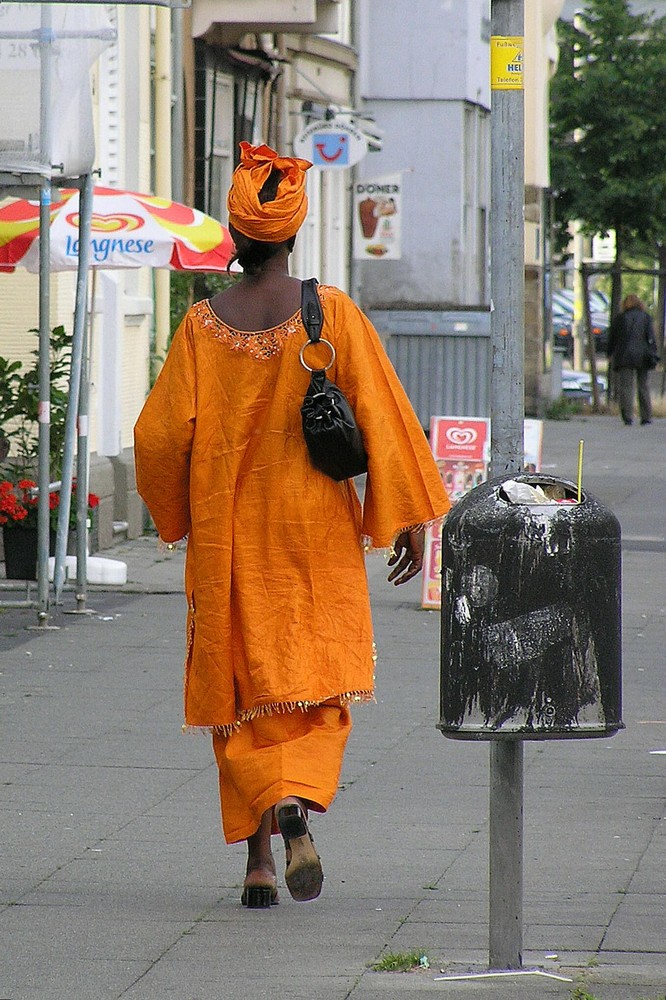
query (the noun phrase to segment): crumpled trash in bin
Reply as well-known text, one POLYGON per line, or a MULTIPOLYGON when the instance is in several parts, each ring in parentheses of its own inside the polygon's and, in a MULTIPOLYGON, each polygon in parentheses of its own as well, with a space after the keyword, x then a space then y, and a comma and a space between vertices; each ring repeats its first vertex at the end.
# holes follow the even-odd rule
POLYGON ((504 498, 515 504, 546 505, 560 504, 573 504, 577 503, 576 499, 561 497, 552 497, 547 495, 540 485, 533 485, 529 483, 512 480, 507 480, 502 485, 501 491, 504 498))
POLYGON ((556 504, 556 500, 548 498, 541 487, 538 485, 534 486, 528 483, 514 480, 506 480, 502 486, 502 492, 510 502, 518 504, 556 504))

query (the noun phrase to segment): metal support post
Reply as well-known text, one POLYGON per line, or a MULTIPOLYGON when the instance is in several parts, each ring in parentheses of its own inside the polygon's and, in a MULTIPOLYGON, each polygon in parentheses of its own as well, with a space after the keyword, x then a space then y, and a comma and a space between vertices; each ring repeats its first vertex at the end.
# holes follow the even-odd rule
MULTIPOLYGON (((38 551, 37 568, 38 590, 38 623, 45 627, 48 621, 49 595, 48 566, 50 526, 49 493, 50 471, 50 228, 51 188, 50 176, 43 176, 40 190, 39 305, 39 359, 38 448, 38 551)), ((41 9, 40 54, 40 120, 42 165, 50 171, 51 155, 51 122, 50 118, 52 25, 51 6, 45 3, 41 9)))
POLYGON ((90 235, 92 215, 93 189, 93 179, 90 173, 82 178, 79 207, 79 254, 71 360, 70 387, 66 417, 64 444, 54 570, 54 587, 56 604, 60 601, 65 577, 65 563, 71 503, 74 451, 79 404, 84 343, 87 333, 87 295, 91 253, 90 235))
MULTIPOLYGON (((76 609, 78 613, 87 613, 87 582, 88 508, 87 501, 89 485, 88 423, 90 374, 89 369, 89 333, 86 328, 82 341, 81 358, 81 378, 78 405, 77 483, 76 523, 77 527, 77 566, 76 609)), ((92 325, 95 309, 95 271, 93 268, 90 314, 92 325)))
MULTIPOLYGON (((573 353, 572 358, 574 370, 580 371, 584 368, 585 350, 585 328, 583 275, 584 241, 580 220, 574 220, 572 225, 573 231, 572 237, 573 257, 573 296, 572 341, 573 353)), ((574 78, 578 79, 580 75, 581 59, 577 43, 574 48, 574 78)), ((573 26, 578 31, 584 30, 584 26, 580 16, 580 12, 576 11, 573 18, 573 26)), ((583 134, 583 129, 575 128, 573 137, 575 143, 581 142, 583 134)))
POLYGON ((183 65, 183 9, 172 9, 172 87, 173 97, 171 142, 172 184, 171 194, 175 201, 184 202, 184 166, 183 161, 185 142, 184 78, 183 65))
MULTIPOLYGON (((492 351, 491 396, 491 474, 495 476, 522 471, 524 460, 523 430, 524 416, 524 109, 522 79, 524 0, 491 0, 492 93, 491 98, 491 278, 492 300, 491 323, 492 351), (503 72, 498 71, 503 53, 509 53, 503 72)), ((523 808, 523 741, 498 741, 490 746, 490 833, 489 842, 490 884, 489 918, 490 966, 494 969, 519 969, 522 964, 523 808)))
MULTIPOLYGON (((523 437, 524 407, 524 111, 522 90, 492 90, 491 105, 491 282, 492 304, 491 318, 492 360, 491 386, 492 420, 491 459, 493 475, 522 470, 524 458, 523 437)), ((523 0, 492 0, 492 36, 523 38, 523 0)))
MULTIPOLYGON (((155 133, 155 194, 169 200, 172 196, 171 133, 171 102, 172 96, 171 73, 171 8, 157 7, 155 11, 155 71, 154 75, 155 133)), ((156 371, 163 365, 168 349, 170 329, 170 272, 164 268, 154 271, 155 308, 154 312, 156 371)))
POLYGON ((523 742, 519 740, 499 741, 490 744, 490 805, 489 834, 490 846, 489 921, 489 966, 494 969, 520 969, 522 964, 523 910, 523 742))
POLYGON ((573 226, 574 231, 572 240, 573 250, 573 308, 572 325, 573 365, 575 371, 583 371, 585 354, 584 346, 585 340, 584 293, 582 270, 583 266, 583 250, 584 242, 579 221, 574 221, 573 226))

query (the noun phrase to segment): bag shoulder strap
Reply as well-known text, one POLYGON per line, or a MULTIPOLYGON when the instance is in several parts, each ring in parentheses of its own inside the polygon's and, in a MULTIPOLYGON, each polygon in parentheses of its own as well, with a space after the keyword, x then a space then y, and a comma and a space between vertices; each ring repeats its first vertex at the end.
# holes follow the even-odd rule
POLYGON ((320 339, 323 322, 323 314, 320 300, 317 291, 318 283, 316 277, 301 281, 301 312, 302 320, 311 343, 317 343, 320 339))

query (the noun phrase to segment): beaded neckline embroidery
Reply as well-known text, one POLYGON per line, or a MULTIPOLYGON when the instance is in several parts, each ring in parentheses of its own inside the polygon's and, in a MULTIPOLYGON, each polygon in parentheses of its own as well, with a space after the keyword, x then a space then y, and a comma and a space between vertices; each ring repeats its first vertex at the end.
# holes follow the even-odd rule
POLYGON ((202 300, 192 307, 195 316, 202 328, 212 336, 232 349, 246 353, 258 360, 264 360, 281 353, 287 338, 302 329, 300 309, 292 316, 274 328, 260 331, 247 331, 237 330, 224 323, 211 308, 209 300, 202 300))

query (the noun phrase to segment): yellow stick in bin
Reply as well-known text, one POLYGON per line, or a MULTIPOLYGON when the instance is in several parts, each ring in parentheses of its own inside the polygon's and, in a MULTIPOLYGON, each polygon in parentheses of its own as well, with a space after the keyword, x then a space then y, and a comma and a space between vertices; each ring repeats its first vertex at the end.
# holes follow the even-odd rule
POLYGON ((577 502, 580 503, 582 499, 582 478, 583 458, 584 440, 579 440, 578 455, 578 468, 577 491, 577 502))

